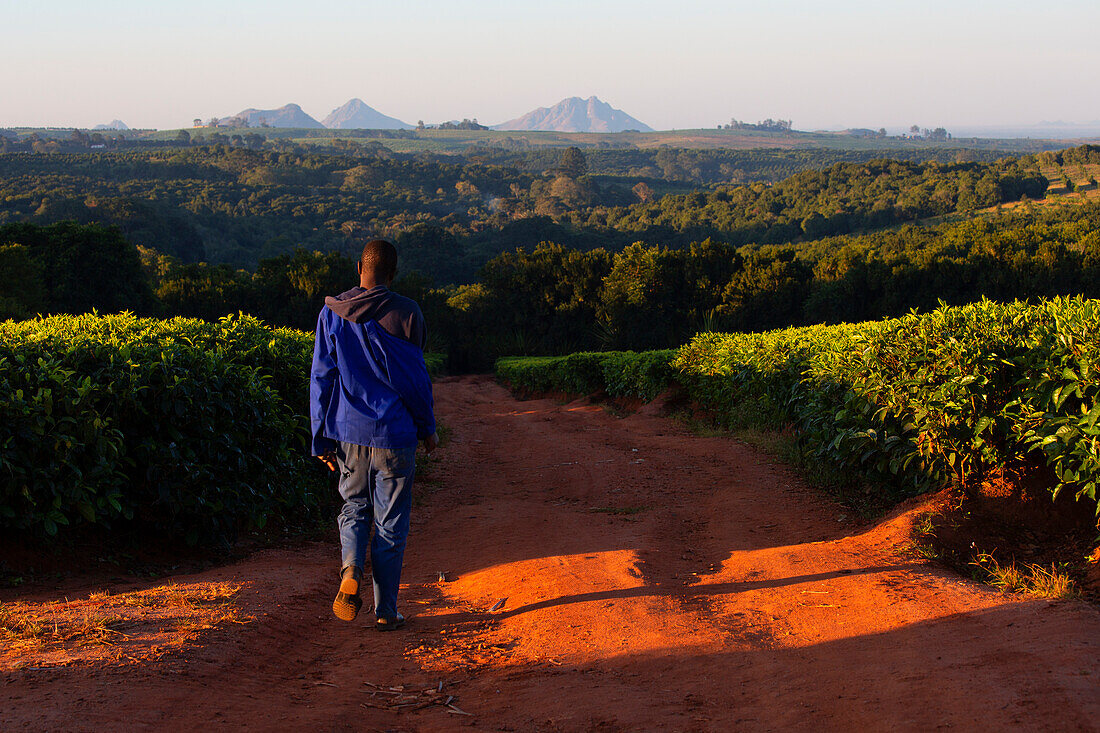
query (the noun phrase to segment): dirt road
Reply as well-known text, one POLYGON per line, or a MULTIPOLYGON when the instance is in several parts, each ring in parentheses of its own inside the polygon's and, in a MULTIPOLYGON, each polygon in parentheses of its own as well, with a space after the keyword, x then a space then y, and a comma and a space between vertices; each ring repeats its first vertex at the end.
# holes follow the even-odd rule
POLYGON ((518 401, 486 377, 449 378, 437 386, 437 410, 453 433, 417 500, 402 593, 408 628, 392 634, 375 633, 367 613, 349 625, 330 616, 338 552, 334 543, 260 553, 243 562, 175 582, 243 582, 240 602, 256 621, 208 632, 198 645, 149 661, 91 662, 0 671, 0 729, 183 730, 210 727, 282 730, 421 730, 580 731, 655 730, 1100 730, 1100 612, 1084 603, 1038 601, 1003 595, 902 554, 907 516, 874 527, 858 526, 839 508, 799 485, 786 469, 731 439, 695 437, 651 407, 622 419, 584 401, 563 405, 547 400, 518 401))

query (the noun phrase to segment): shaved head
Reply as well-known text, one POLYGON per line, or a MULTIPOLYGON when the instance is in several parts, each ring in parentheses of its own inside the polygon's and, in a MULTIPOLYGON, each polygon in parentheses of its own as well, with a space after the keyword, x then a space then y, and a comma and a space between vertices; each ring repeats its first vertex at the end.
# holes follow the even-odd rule
POLYGON ((378 239, 367 242, 362 251, 359 264, 361 274, 371 274, 377 282, 384 283, 393 279, 396 273, 397 265, 397 251, 393 244, 385 240, 378 239))

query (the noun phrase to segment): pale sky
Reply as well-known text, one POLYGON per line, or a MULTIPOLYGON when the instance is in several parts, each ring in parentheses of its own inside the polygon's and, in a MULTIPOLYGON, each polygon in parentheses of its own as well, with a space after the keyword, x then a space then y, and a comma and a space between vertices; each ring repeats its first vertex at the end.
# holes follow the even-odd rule
POLYGON ((836 0, 828 3, 805 0, 565 0, 555 1, 419 0, 292 2, 280 0, 192 0, 177 3, 123 0, 0 0, 0 126, 89 126, 119 118, 132 127, 188 127, 194 117, 228 116, 248 107, 270 109, 294 101, 318 120, 352 97, 411 124, 474 117, 484 124, 498 123, 569 96, 597 96, 657 129, 710 127, 730 119, 790 118, 797 130, 859 127, 1012 125, 1051 120, 1100 122, 1100 0, 919 0, 836 0))

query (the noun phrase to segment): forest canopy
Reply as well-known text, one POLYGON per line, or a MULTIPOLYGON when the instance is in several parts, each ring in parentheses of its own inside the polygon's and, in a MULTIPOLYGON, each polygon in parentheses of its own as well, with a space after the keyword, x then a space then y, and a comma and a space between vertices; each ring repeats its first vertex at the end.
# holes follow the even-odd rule
MULTIPOLYGON (((494 156, 476 150, 465 156, 396 155, 379 146, 339 140, 324 153, 301 146, 277 150, 221 145, 129 152, 32 154, 0 153, 0 223, 27 222, 45 225, 66 221, 115 225, 130 242, 189 263, 206 262, 254 270, 262 259, 292 253, 296 248, 351 254, 369 237, 393 238, 403 250, 405 266, 441 284, 473 282, 479 267, 498 254, 549 240, 580 249, 620 249, 636 241, 679 247, 708 238, 735 244, 810 239, 1042 195, 1045 184, 1031 156, 987 162, 891 161, 870 158, 866 152, 821 150, 705 151, 582 151, 576 148, 494 156)), ((907 154, 941 155, 932 149, 907 154)))
POLYGON ((773 184, 723 185, 658 196, 659 178, 624 185, 592 174, 590 157, 574 148, 539 172, 486 163, 417 156, 397 159, 351 148, 338 155, 299 155, 218 147, 194 147, 168 154, 0 155, 0 267, 0 318, 23 318, 36 313, 80 313, 92 309, 215 319, 242 310, 275 325, 312 329, 323 297, 354 285, 354 258, 365 239, 381 233, 394 239, 402 255, 396 288, 420 300, 432 326, 432 349, 449 353, 452 369, 484 369, 500 354, 554 354, 587 349, 646 349, 676 347, 701 329, 754 331, 785 326, 873 319, 989 297, 1000 300, 1069 294, 1100 295, 1100 202, 1083 198, 1073 207, 1038 206, 1025 201, 1044 197, 1048 183, 1039 166, 1072 165, 1079 179, 1100 159, 1100 148, 1086 146, 1053 154, 964 163, 877 160, 842 162, 795 173, 773 184), (1026 202, 1002 213, 989 207, 1018 200, 1026 202))

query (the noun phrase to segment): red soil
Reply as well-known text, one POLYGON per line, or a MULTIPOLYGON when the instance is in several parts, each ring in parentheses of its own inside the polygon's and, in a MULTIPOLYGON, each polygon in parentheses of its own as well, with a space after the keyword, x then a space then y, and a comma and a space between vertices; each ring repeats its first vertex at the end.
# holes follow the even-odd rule
MULTIPOLYGON (((562 405, 544 399, 519 402, 486 377, 447 379, 437 386, 438 413, 453 432, 420 492, 406 560, 403 608, 410 624, 394 634, 375 633, 368 613, 349 625, 331 617, 339 550, 333 542, 259 553, 237 564, 172 580, 184 584, 224 581, 244 586, 236 602, 252 623, 221 626, 159 656, 138 648, 112 659, 72 652, 67 663, 43 662, 17 668, 12 654, 0 655, 0 730, 189 730, 208 725, 281 730, 643 730, 1100 730, 1100 611, 1082 602, 1050 602, 1007 596, 905 555, 912 511, 875 527, 857 526, 843 510, 806 489, 784 468, 729 438, 697 438, 650 406, 623 420, 583 401, 562 405)), ((48 591, 4 591, 0 600, 47 600, 48 591)), ((65 589, 68 599, 86 598, 101 586, 65 589)))

